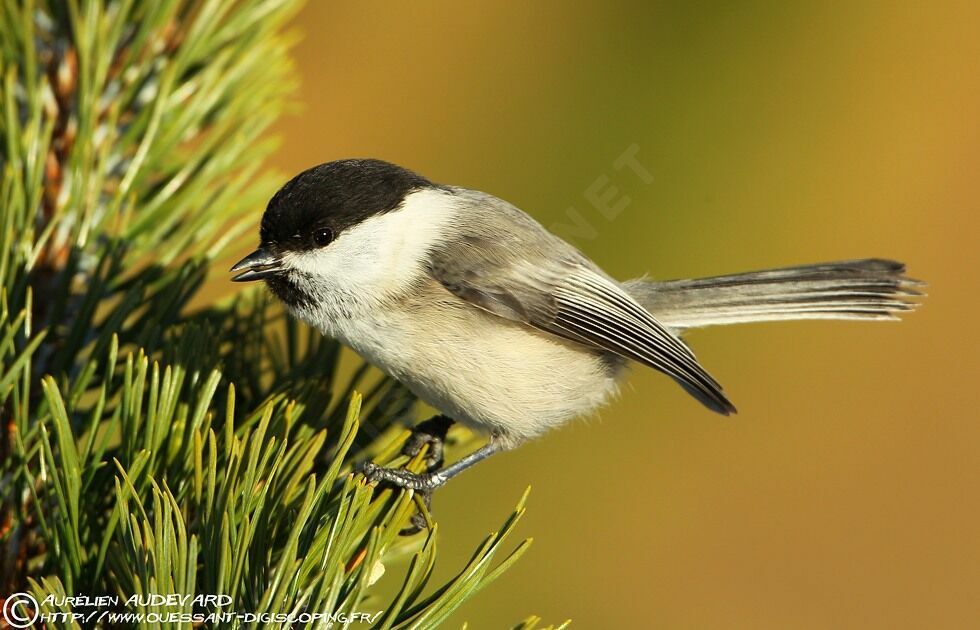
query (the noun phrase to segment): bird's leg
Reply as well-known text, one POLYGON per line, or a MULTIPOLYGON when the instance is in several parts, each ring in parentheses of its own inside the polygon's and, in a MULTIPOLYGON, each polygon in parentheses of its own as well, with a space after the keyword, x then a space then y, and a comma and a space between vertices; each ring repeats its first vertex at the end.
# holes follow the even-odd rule
POLYGON ((502 449, 500 445, 495 439, 490 442, 451 465, 441 469, 420 474, 401 469, 381 467, 371 462, 366 462, 361 466, 360 470, 368 480, 383 482, 399 487, 425 492, 434 490, 445 484, 448 480, 502 449))
MULTIPOLYGON (((415 457, 427 444, 428 448, 426 456, 426 473, 433 472, 439 469, 444 463, 444 443, 449 429, 455 421, 444 415, 437 415, 417 425, 414 429, 402 448, 401 453, 410 459, 415 457)), ((420 512, 415 512, 411 518, 411 525, 401 530, 400 534, 404 536, 412 535, 426 528, 427 524, 425 516, 420 512)), ((432 490, 421 490, 421 496, 426 510, 431 513, 432 495, 432 490)), ((375 473, 376 478, 368 473, 373 465, 364 464, 361 469, 369 479, 380 481, 380 473, 375 473)), ((398 469, 382 469, 377 470, 390 470, 395 471, 398 469)))
MULTIPOLYGON (((447 467, 438 469, 442 462, 442 451, 441 444, 446 432, 438 439, 439 447, 434 449, 431 435, 444 426, 447 431, 453 421, 443 416, 438 416, 426 422, 438 421, 424 428, 420 423, 418 433, 414 432, 403 448, 403 453, 408 454, 413 450, 416 455, 424 444, 430 443, 430 456, 433 450, 438 450, 436 468, 430 468, 424 473, 414 473, 401 468, 385 468, 368 461, 361 465, 360 470, 369 481, 375 481, 420 492, 427 508, 431 505, 431 496, 433 491, 458 474, 502 449, 500 441, 493 438, 484 446, 447 467)), ((420 513, 412 516, 412 525, 400 532, 404 535, 414 534, 427 526, 424 518, 420 513)))

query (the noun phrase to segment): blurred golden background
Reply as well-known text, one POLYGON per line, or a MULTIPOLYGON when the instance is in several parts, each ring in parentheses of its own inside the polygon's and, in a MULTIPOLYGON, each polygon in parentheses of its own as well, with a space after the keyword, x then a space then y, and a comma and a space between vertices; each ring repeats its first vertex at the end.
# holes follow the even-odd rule
POLYGON ((582 222, 595 232, 575 242, 614 276, 690 277, 863 256, 893 257, 909 263, 909 275, 929 281, 929 299, 901 323, 812 322, 763 324, 696 331, 687 338, 741 411, 730 420, 709 413, 669 380, 650 370, 636 370, 619 400, 596 419, 577 423, 468 471, 436 495, 442 576, 455 573, 484 534, 497 527, 528 484, 534 486, 521 534, 536 537, 530 552, 507 574, 457 613, 476 629, 505 627, 532 613, 580 628, 965 628, 980 624, 980 395, 978 391, 978 168, 980 164, 980 4, 970 3, 737 3, 311 2, 295 21, 301 108, 278 126, 283 142, 274 165, 285 174, 341 157, 382 157, 418 171, 435 180, 484 190, 505 198, 550 226, 582 222), (592 188, 618 202, 629 201, 612 221, 588 201, 592 188), (631 146, 652 182, 613 164, 631 146))

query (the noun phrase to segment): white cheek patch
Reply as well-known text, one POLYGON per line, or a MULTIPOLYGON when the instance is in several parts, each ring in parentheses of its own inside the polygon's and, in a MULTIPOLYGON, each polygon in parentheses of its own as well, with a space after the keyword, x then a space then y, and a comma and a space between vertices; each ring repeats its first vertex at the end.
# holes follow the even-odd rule
POLYGON ((329 245, 320 249, 284 255, 284 262, 290 267, 307 276, 325 291, 350 296, 355 295, 363 301, 379 301, 405 290, 413 285, 423 273, 430 249, 445 237, 455 211, 452 194, 432 189, 410 193, 398 209, 369 218, 343 232, 329 245))

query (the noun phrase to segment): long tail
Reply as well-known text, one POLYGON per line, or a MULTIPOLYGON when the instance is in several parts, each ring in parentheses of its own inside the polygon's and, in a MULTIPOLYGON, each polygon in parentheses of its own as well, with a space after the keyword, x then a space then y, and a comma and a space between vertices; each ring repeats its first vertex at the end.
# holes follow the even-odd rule
POLYGON ((623 287, 664 324, 676 329, 761 321, 811 319, 862 319, 883 320, 898 319, 897 314, 914 309, 918 304, 913 300, 923 294, 916 289, 924 283, 904 277, 905 266, 901 263, 877 258, 801 266, 692 280, 678 280, 658 282, 639 279, 627 282, 623 287))

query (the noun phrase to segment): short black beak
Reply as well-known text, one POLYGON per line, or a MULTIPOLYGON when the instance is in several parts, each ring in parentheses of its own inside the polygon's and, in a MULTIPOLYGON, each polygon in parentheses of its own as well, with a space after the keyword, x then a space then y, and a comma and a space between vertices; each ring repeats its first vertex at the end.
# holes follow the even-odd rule
POLYGON ((244 271, 231 279, 236 282, 243 282, 259 280, 277 275, 283 270, 282 259, 261 247, 238 262, 231 268, 230 272, 244 271))

